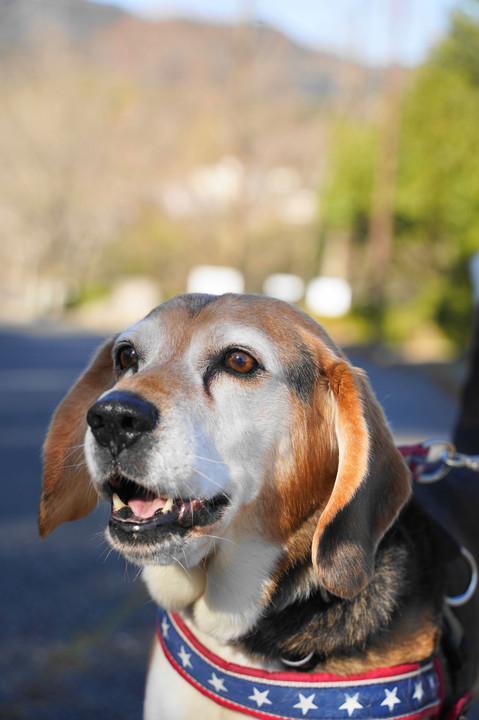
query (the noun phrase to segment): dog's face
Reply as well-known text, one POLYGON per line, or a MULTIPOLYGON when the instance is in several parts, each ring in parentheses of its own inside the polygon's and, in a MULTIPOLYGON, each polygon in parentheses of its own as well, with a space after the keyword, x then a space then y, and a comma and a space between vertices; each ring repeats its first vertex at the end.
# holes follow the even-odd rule
POLYGON ((373 570, 375 548, 409 493, 408 472, 395 448, 381 412, 361 372, 354 370, 320 327, 309 318, 285 303, 261 296, 214 296, 186 295, 159 306, 143 320, 107 343, 59 408, 46 442, 44 488, 40 511, 40 530, 45 535, 61 522, 89 513, 98 495, 111 502, 112 512, 108 532, 110 543, 132 561, 141 565, 166 565, 178 562, 192 569, 215 552, 216 541, 234 530, 251 531, 286 554, 291 540, 312 517, 316 518, 312 548, 314 565, 323 585, 338 595, 353 597, 367 582, 373 570))
MULTIPOLYGON (((162 305, 144 320, 117 337, 111 350, 116 383, 88 410, 85 455, 92 480, 99 495, 113 499, 109 536, 112 544, 132 560, 140 563, 169 564, 176 559, 190 567, 196 565, 214 544, 212 538, 220 536, 246 505, 254 502, 268 482, 268 473, 291 456, 292 409, 291 398, 299 391, 294 386, 294 370, 304 361, 291 339, 279 355, 280 338, 264 304, 259 302, 254 324, 248 318, 248 305, 237 299, 210 302, 206 299, 191 298, 162 305)), ((313 388, 304 387, 302 392, 311 393, 313 388)))

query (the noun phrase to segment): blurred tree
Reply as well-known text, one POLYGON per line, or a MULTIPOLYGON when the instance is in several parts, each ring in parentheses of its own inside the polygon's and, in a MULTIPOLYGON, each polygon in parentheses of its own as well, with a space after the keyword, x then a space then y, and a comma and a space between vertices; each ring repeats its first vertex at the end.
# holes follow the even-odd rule
POLYGON ((330 162, 332 171, 322 193, 322 217, 324 225, 339 228, 350 227, 352 237, 359 242, 365 242, 365 223, 370 211, 374 171, 374 158, 377 152, 377 130, 372 124, 358 123, 344 118, 335 122, 330 133, 330 142, 332 149, 330 162))
POLYGON ((466 345, 470 324, 471 300, 467 277, 467 261, 479 247, 479 146, 477 140, 477 119, 479 115, 479 23, 460 12, 453 16, 450 34, 438 47, 424 67, 419 70, 405 102, 396 204, 398 259, 411 251, 413 244, 420 248, 413 251, 418 261, 418 283, 417 292, 422 303, 421 311, 426 318, 436 321, 451 339, 460 346, 466 345), (426 290, 425 283, 434 273, 435 279, 426 290))
POLYGON ((331 254, 330 245, 341 241, 346 247, 346 261, 343 267, 343 272, 354 286, 356 300, 364 304, 363 298, 366 291, 366 246, 375 178, 375 160, 377 156, 379 139, 378 128, 369 122, 359 123, 343 118, 334 122, 330 132, 331 155, 330 159, 331 173, 321 192, 320 204, 321 239, 319 253, 319 265, 322 272, 328 274, 329 268, 324 266, 324 259, 331 254))
POLYGON ((126 191, 124 157, 117 149, 122 146, 128 151, 128 130, 134 98, 128 88, 119 83, 107 82, 78 63, 72 53, 60 53, 55 56, 38 53, 2 65, 0 77, 2 108, 0 120, 0 261, 5 271, 13 273, 16 285, 23 288, 32 303, 44 304, 48 310, 48 298, 42 297, 42 289, 57 285, 64 295, 86 273, 99 249, 113 235, 128 213, 129 198, 126 191))
MULTIPOLYGON (((428 62, 415 72, 403 100, 401 129, 394 195, 394 239, 388 273, 384 276, 386 305, 382 330, 388 338, 402 340, 415 329, 434 323, 458 347, 466 347, 469 332, 471 304, 467 275, 467 260, 479 247, 479 146, 477 142, 477 119, 479 115, 479 22, 461 13, 452 16, 450 34, 433 52, 428 62)), ((326 242, 334 241, 334 233, 339 229, 348 230, 351 244, 350 279, 355 289, 356 311, 369 320, 372 333, 382 329, 374 324, 378 320, 371 299, 371 278, 365 258, 372 254, 367 229, 371 226, 376 162, 381 146, 380 126, 370 123, 354 126, 341 120, 332 130, 332 151, 330 180, 321 195, 323 234, 326 242)))

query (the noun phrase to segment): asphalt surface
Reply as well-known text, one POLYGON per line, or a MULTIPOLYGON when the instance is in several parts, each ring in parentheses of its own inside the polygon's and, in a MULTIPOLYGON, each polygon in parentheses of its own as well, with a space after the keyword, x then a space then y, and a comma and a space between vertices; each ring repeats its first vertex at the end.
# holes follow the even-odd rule
MULTIPOLYGON (((144 677, 155 624, 155 609, 134 570, 107 548, 103 536, 108 510, 101 506, 86 519, 62 526, 44 541, 38 538, 36 520, 41 478, 41 447, 53 410, 102 339, 97 336, 0 330, 0 466, 2 470, 0 512, 0 719, 56 720, 96 718, 117 720, 141 718, 144 677)), ((368 354, 360 353, 351 360, 367 370, 399 443, 439 436, 449 436, 456 418, 455 402, 430 377, 407 366, 377 364, 368 354)))

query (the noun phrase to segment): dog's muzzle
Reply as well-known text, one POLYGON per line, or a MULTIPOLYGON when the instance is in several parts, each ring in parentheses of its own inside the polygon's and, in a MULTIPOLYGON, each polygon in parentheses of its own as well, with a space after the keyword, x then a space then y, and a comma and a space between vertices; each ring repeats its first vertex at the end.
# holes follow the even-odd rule
POLYGON ((153 489, 122 473, 122 457, 138 449, 143 453, 140 442, 157 428, 161 416, 154 405, 135 393, 114 391, 92 405, 87 414, 87 421, 97 445, 108 451, 110 472, 101 489, 103 496, 111 501, 111 516, 109 526, 110 537, 122 546, 151 547, 174 536, 183 537, 196 528, 212 525, 219 520, 229 502, 229 497, 222 492, 211 498, 171 496, 161 493, 161 479, 153 489))

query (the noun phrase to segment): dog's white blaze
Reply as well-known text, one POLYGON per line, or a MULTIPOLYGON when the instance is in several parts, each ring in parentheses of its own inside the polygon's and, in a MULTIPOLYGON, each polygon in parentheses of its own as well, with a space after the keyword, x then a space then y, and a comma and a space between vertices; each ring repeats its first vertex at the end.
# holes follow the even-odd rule
POLYGON ((262 483, 265 461, 272 449, 287 438, 289 433, 290 409, 287 389, 281 386, 275 387, 268 386, 255 388, 255 392, 251 393, 248 387, 236 385, 227 377, 223 377, 215 393, 215 412, 210 421, 218 450, 227 461, 230 469, 232 485, 243 503, 252 501, 259 491, 262 483))

